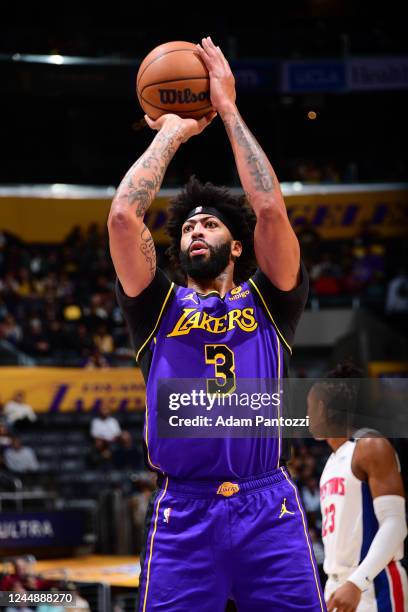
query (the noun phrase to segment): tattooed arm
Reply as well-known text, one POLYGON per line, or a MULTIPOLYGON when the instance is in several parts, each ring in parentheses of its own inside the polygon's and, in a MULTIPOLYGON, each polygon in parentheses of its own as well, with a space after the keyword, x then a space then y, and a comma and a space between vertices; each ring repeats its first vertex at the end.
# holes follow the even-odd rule
POLYGON ((277 288, 287 291, 297 286, 300 272, 300 251, 298 241, 289 221, 278 179, 267 157, 241 117, 235 104, 235 81, 228 63, 220 49, 214 45, 210 38, 205 38, 197 49, 210 72, 211 101, 224 123, 233 151, 238 171, 245 194, 257 217, 254 240, 255 244, 255 251, 259 267, 277 288))
POLYGON ((155 274, 156 266, 156 254, 153 239, 144 222, 144 216, 160 188, 165 173, 170 162, 180 145, 191 137, 201 132, 214 119, 215 113, 211 113, 199 120, 181 118, 171 114, 164 115, 155 121, 145 117, 147 123, 153 129, 158 130, 158 134, 145 152, 129 170, 119 185, 112 203, 108 221, 110 251, 117 275, 126 294, 131 297, 137 296, 149 285, 155 274))
POLYGON ((239 174, 248 202, 252 206, 257 218, 254 237, 254 244, 257 261, 260 268, 276 287, 282 290, 289 291, 298 285, 300 266, 300 250, 298 241, 288 218, 285 205, 277 177, 264 152, 251 133, 241 117, 237 109, 232 108, 221 115, 227 131, 233 150, 239 174))

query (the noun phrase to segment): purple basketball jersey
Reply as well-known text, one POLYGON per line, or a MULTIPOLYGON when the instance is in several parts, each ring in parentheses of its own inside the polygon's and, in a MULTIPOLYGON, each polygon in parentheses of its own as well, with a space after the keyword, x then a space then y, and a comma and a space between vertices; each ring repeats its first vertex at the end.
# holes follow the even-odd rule
POLYGON ((147 407, 145 427, 145 436, 149 464, 154 468, 173 477, 185 480, 223 480, 243 478, 272 471, 278 467, 281 444, 280 435, 275 437, 166 439, 159 437, 157 429, 157 383, 159 379, 197 379, 216 380, 222 367, 227 386, 234 380, 256 378, 279 379, 283 376, 283 346, 286 342, 272 322, 273 313, 268 314, 261 304, 263 299, 253 281, 248 281, 228 292, 223 299, 216 291, 205 295, 198 294, 190 288, 178 287, 157 329, 148 346, 152 356, 147 384, 147 407), (223 359, 217 359, 221 353, 223 359))

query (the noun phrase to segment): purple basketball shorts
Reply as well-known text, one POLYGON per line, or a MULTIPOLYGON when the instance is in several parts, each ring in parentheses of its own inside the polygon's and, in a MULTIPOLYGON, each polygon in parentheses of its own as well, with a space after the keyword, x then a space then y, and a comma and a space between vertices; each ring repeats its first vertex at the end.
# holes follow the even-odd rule
POLYGON ((147 515, 145 549, 143 554, 139 593, 139 611, 202 612, 224 612, 228 599, 234 599, 239 612, 301 612, 321 612, 326 610, 305 516, 297 489, 284 467, 260 476, 227 482, 181 482, 165 476, 152 498, 147 515))

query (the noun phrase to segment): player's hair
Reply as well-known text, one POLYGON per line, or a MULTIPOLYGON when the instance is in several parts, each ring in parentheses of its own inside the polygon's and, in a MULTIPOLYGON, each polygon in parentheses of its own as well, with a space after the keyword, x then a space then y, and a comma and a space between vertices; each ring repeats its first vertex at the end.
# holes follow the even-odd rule
POLYGON ((326 378, 350 378, 355 379, 362 378, 363 374, 362 370, 355 365, 351 359, 348 359, 338 364, 331 370, 326 374, 326 378))
POLYGON ((347 415, 355 414, 359 389, 359 383, 358 379, 362 378, 363 372, 349 358, 343 362, 338 364, 326 374, 325 379, 319 381, 312 387, 317 391, 324 401, 328 414, 329 420, 334 423, 344 424, 347 415))
POLYGON ((195 206, 212 207, 220 211, 224 217, 231 221, 231 225, 235 228, 233 239, 241 241, 242 247, 242 254, 235 260, 234 273, 234 281, 239 283, 248 279, 255 270, 256 264, 254 249, 254 232, 256 221, 255 215, 247 203, 244 196, 235 196, 225 187, 218 187, 209 182, 202 184, 195 176, 191 176, 188 182, 179 194, 170 200, 169 217, 166 228, 168 234, 170 238, 170 246, 166 252, 173 267, 178 268, 179 262, 181 229, 187 215, 195 206))

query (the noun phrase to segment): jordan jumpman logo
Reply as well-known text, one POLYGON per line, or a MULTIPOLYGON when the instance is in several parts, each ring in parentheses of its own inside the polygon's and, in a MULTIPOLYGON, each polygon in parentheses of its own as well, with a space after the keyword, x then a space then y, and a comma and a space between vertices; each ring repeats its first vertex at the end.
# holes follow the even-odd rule
POLYGON ((283 517, 286 514, 294 514, 294 512, 290 511, 286 508, 286 498, 284 498, 284 500, 282 504, 281 511, 279 517, 279 519, 283 517))

